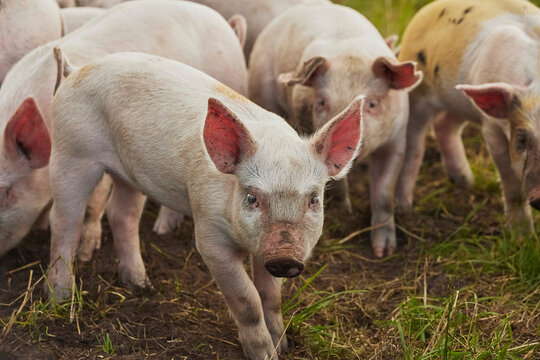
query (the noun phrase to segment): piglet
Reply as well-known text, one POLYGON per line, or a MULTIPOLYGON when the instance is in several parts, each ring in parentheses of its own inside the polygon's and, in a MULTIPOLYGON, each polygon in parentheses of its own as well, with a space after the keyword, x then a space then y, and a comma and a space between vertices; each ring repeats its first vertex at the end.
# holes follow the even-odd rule
MULTIPOLYGON (((51 146, 47 128, 51 120, 51 108, 55 86, 62 77, 62 71, 52 50, 57 46, 61 46, 64 52, 69 55, 73 66, 81 66, 90 61, 113 52, 126 51, 136 51, 155 54, 179 60, 205 71, 242 94, 247 93, 247 72, 241 46, 233 31, 225 19, 212 9, 195 3, 180 1, 155 0, 129 2, 117 6, 83 28, 61 39, 39 47, 19 61, 8 74, 0 90, 0 130, 3 135, 0 144, 0 255, 17 245, 43 212, 47 210, 51 200, 47 166, 49 159, 46 150, 51 146), (36 130, 31 125, 38 121, 46 125, 36 130)), ((89 204, 86 224, 83 230, 83 240, 78 255, 83 262, 89 260, 94 249, 100 247, 101 235, 100 221, 109 192, 108 183, 103 183, 97 189, 89 204)), ((123 273, 121 268, 120 277, 122 281, 135 286, 148 286, 146 275, 141 274, 123 273)), ((120 256, 120 264, 136 260, 120 256)), ((51 262, 58 261, 52 257, 51 262)))
MULTIPOLYGON (((386 251, 390 254, 396 249, 396 240, 393 209, 394 189, 401 165, 405 146, 405 134, 408 115, 408 92, 420 83, 423 74, 415 70, 415 62, 399 62, 385 40, 368 20, 356 11, 344 6, 327 4, 297 5, 279 16, 264 29, 257 40, 250 58, 249 77, 249 95, 253 101, 271 111, 284 116, 296 128, 308 132, 322 127, 333 117, 344 109, 359 94, 366 95, 365 129, 368 135, 361 155, 371 158, 370 183, 372 222, 371 242, 375 254, 381 258, 386 251)), ((352 209, 348 191, 344 190, 345 206, 352 209)))
POLYGON ((420 10, 411 21, 404 34, 400 55, 402 61, 418 61, 426 77, 425 84, 411 94, 411 113, 407 133, 407 146, 404 166, 400 175, 396 194, 398 205, 407 210, 412 209, 414 184, 421 164, 424 150, 424 134, 429 125, 433 122, 436 138, 449 179, 460 186, 473 187, 474 177, 467 160, 461 134, 467 119, 480 125, 482 133, 500 176, 504 198, 505 213, 510 223, 521 225, 520 221, 531 222, 529 204, 540 210, 540 101, 540 79, 538 70, 540 43, 538 32, 540 24, 540 9, 527 0, 460 1, 440 0, 429 4, 420 10))
MULTIPOLYGON (((310 138, 302 138, 279 116, 264 110, 216 80, 182 63, 137 53, 121 53, 108 56, 81 68, 64 79, 58 90, 54 101, 50 174, 54 202, 51 212, 51 258, 59 259, 48 272, 54 294, 71 291, 72 278, 63 261, 70 263, 79 238, 87 199, 105 172, 113 176, 114 188, 108 212, 117 251, 130 251, 130 258, 140 259, 138 225, 144 202, 144 193, 175 211, 194 216, 196 246, 221 290, 239 329, 239 338, 248 359, 277 359, 276 353, 288 350, 280 308, 281 277, 295 277, 302 273, 306 262, 322 232, 324 186, 328 179, 344 176, 361 148, 363 98, 358 98, 310 138), (243 263, 248 254, 253 258, 254 282, 250 280, 243 263)), ((142 264, 120 263, 136 270, 143 271, 142 264)), ((45 126, 37 121, 34 126, 45 126)))
POLYGON ((236 14, 241 14, 247 21, 247 34, 246 43, 244 50, 246 61, 249 61, 250 54, 256 39, 265 26, 271 22, 276 17, 293 6, 301 4, 316 3, 322 4, 330 2, 327 0, 229 0, 225 1, 221 0, 191 0, 208 6, 216 10, 226 18, 229 18, 236 14))
POLYGON ((58 6, 54 0, 2 0, 0 8, 0 83, 4 82, 4 78, 11 67, 26 54, 35 48, 50 41, 60 38, 63 34, 61 17, 58 6))
POLYGON ((62 9, 60 11, 64 27, 64 33, 68 34, 76 30, 84 25, 94 18, 104 14, 106 10, 101 8, 93 7, 72 7, 68 8, 62 9))

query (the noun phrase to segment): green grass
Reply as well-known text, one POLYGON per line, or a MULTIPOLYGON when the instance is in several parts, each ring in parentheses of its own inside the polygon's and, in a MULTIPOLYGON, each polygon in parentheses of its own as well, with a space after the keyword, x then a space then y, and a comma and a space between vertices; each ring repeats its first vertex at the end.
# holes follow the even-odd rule
POLYGON ((307 342, 314 353, 323 358, 351 358, 354 354, 354 350, 348 345, 349 337, 340 335, 340 321, 337 319, 329 324, 324 325, 314 325, 308 320, 317 315, 319 315, 323 312, 329 312, 336 311, 335 304, 337 300, 367 292, 364 290, 357 290, 333 292, 314 290, 312 284, 326 268, 326 264, 309 278, 304 283, 287 302, 282 305, 282 311, 286 325, 286 329, 289 333, 302 334, 307 335, 307 342), (308 289, 314 291, 306 291, 308 289))
POLYGON ((115 354, 115 349, 110 338, 109 333, 106 333, 106 334, 103 340, 103 344, 101 346, 101 350, 108 355, 111 356, 115 354))

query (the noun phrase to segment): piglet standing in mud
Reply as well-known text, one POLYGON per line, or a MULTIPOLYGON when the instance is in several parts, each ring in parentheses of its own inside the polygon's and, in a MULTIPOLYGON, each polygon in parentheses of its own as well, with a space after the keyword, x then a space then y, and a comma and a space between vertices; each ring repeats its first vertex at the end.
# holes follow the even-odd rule
MULTIPOLYGON (((136 51, 154 54, 182 61, 207 73, 243 94, 247 94, 247 71, 240 42, 230 25, 216 11, 201 5, 184 1, 153 0, 149 1, 134 1, 116 6, 83 28, 58 40, 42 46, 29 53, 10 70, 0 90, 0 169, 0 256, 17 245, 40 218, 45 218, 52 199, 49 184, 48 167, 50 140, 48 130, 52 115, 51 110, 55 86, 62 77, 62 68, 58 66, 53 49, 59 45, 75 66, 81 66, 92 60, 114 52, 125 51, 136 51)), ((104 181, 97 189, 89 204, 81 245, 77 253, 79 260, 88 261, 101 243, 101 219, 110 190, 110 182, 104 181)), ((149 283, 145 272, 136 273, 125 271, 124 263, 139 263, 142 267, 142 257, 133 255, 138 253, 138 243, 136 249, 118 253, 120 264, 120 280, 130 286, 147 286, 149 283)), ((168 220, 176 215, 170 211, 166 211, 168 220)), ((63 259, 71 264, 72 257, 63 259)), ((54 263, 58 260, 53 256, 50 263, 54 263)))
POLYGON ((403 170, 400 175, 396 193, 398 205, 406 209, 412 209, 414 184, 421 164, 424 148, 424 132, 433 119, 435 134, 447 173, 451 180, 459 185, 470 187, 474 184, 473 175, 468 163, 461 137, 461 132, 467 119, 481 125, 482 133, 499 172, 504 196, 505 213, 511 222, 530 221, 530 208, 527 203, 540 210, 540 84, 538 71, 540 63, 540 10, 529 1, 521 0, 439 0, 426 6, 417 13, 405 31, 400 56, 401 61, 413 60, 418 61, 425 75, 425 83, 411 95, 411 113, 407 133, 407 147, 403 170))
MULTIPOLYGON (((393 209, 394 191, 405 148, 405 134, 408 115, 408 92, 420 83, 423 74, 416 71, 414 62, 398 62, 389 46, 376 29, 367 19, 353 9, 338 5, 323 4, 319 5, 298 5, 279 16, 266 27, 257 40, 250 58, 249 77, 249 95, 254 102, 275 113, 285 116, 294 127, 309 131, 320 128, 350 103, 359 93, 366 96, 365 128, 367 134, 362 155, 370 157, 370 185, 372 217, 371 222, 374 227, 371 234, 372 247, 377 256, 382 257, 386 251, 391 254, 396 249, 396 240, 393 209)), ((348 190, 344 189, 345 206, 351 208, 348 190)))
MULTIPOLYGON (((138 224, 145 198, 141 192, 176 211, 194 216, 196 246, 221 290, 239 329, 239 338, 248 359, 277 359, 277 353, 288 350, 280 308, 281 277, 296 277, 303 271, 305 263, 322 232, 324 186, 329 179, 344 176, 361 147, 363 98, 356 98, 350 106, 331 120, 309 139, 301 138, 282 118, 261 108, 214 79, 182 63, 137 53, 121 53, 108 56, 85 66, 64 79, 55 96, 53 113, 50 173, 54 201, 51 213, 51 257, 58 259, 70 259, 78 243, 87 199, 105 172, 112 176, 114 185, 108 213, 117 251, 132 251, 138 243, 138 224), (248 254, 253 258, 254 282, 246 273, 243 262, 248 254)), ((63 267, 53 268, 48 272, 55 294, 71 290, 71 274, 63 267)))

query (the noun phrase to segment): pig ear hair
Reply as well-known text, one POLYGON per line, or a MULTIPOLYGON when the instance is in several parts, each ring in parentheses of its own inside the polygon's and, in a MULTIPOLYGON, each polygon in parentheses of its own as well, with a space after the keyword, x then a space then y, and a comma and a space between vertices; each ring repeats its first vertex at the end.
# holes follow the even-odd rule
POLYGON ((63 79, 64 78, 69 76, 75 69, 75 67, 71 65, 67 58, 64 55, 60 47, 56 46, 53 50, 55 59, 57 63, 57 78, 53 94, 55 94, 63 79))
POLYGON ((331 120, 322 128, 316 132, 312 139, 312 146, 315 153, 325 164, 331 177, 337 179, 344 177, 348 171, 354 160, 361 152, 364 135, 363 126, 363 117, 365 96, 358 96, 346 109, 331 120))
POLYGON ((203 130, 203 138, 208 154, 218 170, 227 174, 234 174, 239 163, 255 154, 258 146, 247 129, 234 113, 228 109, 225 105, 215 98, 208 99, 208 110, 203 130))
POLYGON ((509 116, 515 108, 520 106, 520 101, 518 95, 516 94, 518 89, 511 85, 504 83, 488 83, 490 84, 474 85, 457 85, 456 89, 464 92, 467 96, 471 98, 475 104, 481 111, 490 116, 503 119, 509 117, 509 116))
POLYGON ((8 122, 5 132, 5 144, 7 152, 18 156, 23 155, 29 162, 31 168, 40 168, 48 165, 51 148, 51 142, 48 130, 43 120, 43 118, 33 98, 29 97, 24 100, 8 122))
POLYGON ((296 71, 285 73, 280 74, 278 78, 278 82, 286 84, 288 86, 293 86, 297 84, 301 84, 307 86, 312 86, 315 79, 317 75, 321 75, 325 73, 329 68, 329 64, 327 60, 323 57, 315 57, 303 63, 302 67, 296 71))
POLYGON ((235 14, 235 15, 228 19, 228 22, 231 27, 234 31, 243 49, 245 46, 247 35, 247 23, 245 17, 239 14, 235 14))
POLYGON ((390 88, 399 90, 403 89, 412 90, 422 81, 423 75, 422 71, 416 71, 416 64, 413 62, 406 62, 400 63, 393 59, 388 57, 379 57, 373 62, 372 71, 376 77, 384 79, 388 84, 390 88))

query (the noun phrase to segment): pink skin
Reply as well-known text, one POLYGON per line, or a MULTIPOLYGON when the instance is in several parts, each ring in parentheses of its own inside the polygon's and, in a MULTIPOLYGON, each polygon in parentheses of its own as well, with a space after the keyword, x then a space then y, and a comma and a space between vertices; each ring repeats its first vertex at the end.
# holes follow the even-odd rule
MULTIPOLYGON (((113 52, 126 51, 137 51, 156 54, 184 62, 205 71, 242 94, 246 93, 247 72, 240 43, 230 26, 219 14, 205 7, 190 2, 162 1, 143 2, 133 1, 109 10, 84 30, 67 35, 63 38, 42 46, 23 57, 8 73, 0 90, 0 130, 4 135, 0 137, 0 188, 6 189, 0 196, 11 199, 8 206, 0 208, 0 255, 15 247, 30 230, 50 204, 52 198, 47 171, 48 155, 47 150, 48 129, 52 116, 52 104, 55 87, 68 70, 84 66, 87 62, 113 52), (53 50, 57 45, 69 58, 71 62, 62 64, 53 50), (31 120, 21 122, 16 128, 7 123, 18 113, 31 120), (28 130, 26 123, 33 124, 39 116, 41 125, 28 130), (221 62, 212 61, 219 55, 221 62), (181 47, 175 46, 180 43, 187 44, 181 47)), ((97 188, 88 205, 85 224, 82 231, 83 237, 78 253, 79 259, 85 261, 90 259, 94 250, 99 248, 101 243, 101 227, 100 222, 110 190, 111 179, 107 179, 97 188)), ((11 3, 4 0, 0 13, 1 21, 4 9, 11 3)), ((144 283, 144 278, 129 280, 130 284, 144 283)), ((139 274, 139 271, 128 271, 129 274, 139 274)), ((58 6, 52 2, 58 16, 58 6)), ((123 279, 132 276, 120 274, 123 279)), ((178 218, 180 214, 172 214, 178 218)))
MULTIPOLYGON (((538 120, 540 116, 538 67, 540 43, 536 34, 540 21, 539 9, 532 7, 523 7, 523 13, 506 13, 502 4, 499 16, 483 18, 472 27, 456 27, 454 31, 461 32, 457 38, 467 43, 458 45, 459 50, 454 57, 446 55, 444 59, 436 52, 443 49, 453 51, 452 39, 418 38, 412 41, 427 41, 421 44, 403 44, 412 48, 417 45, 427 50, 426 68, 440 69, 439 77, 434 73, 423 89, 411 94, 411 111, 407 132, 407 149, 396 192, 397 204, 406 210, 412 209, 414 184, 421 165, 424 148, 424 135, 432 122, 448 177, 454 182, 462 186, 472 186, 474 182, 473 175, 466 157, 461 132, 466 119, 481 126, 482 135, 499 173, 503 195, 505 216, 509 224, 515 224, 521 229, 533 228, 529 205, 540 209, 540 128, 538 120), (477 33, 466 33, 473 29, 478 29, 477 33), (439 63, 429 63, 436 58, 439 63)), ((473 11, 489 4, 478 1, 473 11)), ((440 22, 432 26, 448 26, 447 22, 440 22)), ((413 21, 412 26, 424 25, 413 21)))
MULTIPOLYGON (((279 117, 258 107, 204 74, 181 63, 138 53, 123 53, 105 57, 94 63, 86 75, 83 69, 72 74, 60 86, 55 98, 53 119, 64 126, 54 126, 50 173, 54 200, 51 212, 51 254, 57 261, 48 271, 55 297, 68 296, 71 288, 71 263, 81 229, 86 201, 105 171, 112 173, 116 191, 109 207, 115 245, 124 258, 120 257, 120 265, 142 261, 135 245, 139 242, 137 226, 143 200, 142 192, 178 212, 193 215, 197 248, 221 290, 239 329, 239 340, 248 359, 277 359, 279 352, 286 351, 287 343, 280 311, 280 279, 272 277, 267 270, 269 258, 275 255, 305 263, 322 232, 323 218, 322 202, 324 186, 330 176, 339 177, 345 175, 353 159, 361 152, 363 99, 357 99, 309 139, 302 138, 279 117), (253 258, 254 282, 249 277, 243 263, 249 254, 253 258), (165 147, 177 150, 167 151, 151 146, 157 136, 165 147), (82 122, 94 124, 83 134, 78 130, 82 122), (89 92, 98 96, 88 102, 89 92), (160 94, 148 90, 160 88, 160 94), (85 116, 73 114, 73 108, 85 116), (135 71, 140 77, 131 76, 135 71)), ((286 263, 281 262, 279 271, 287 276, 297 271, 286 263)))
MULTIPOLYGON (((320 5, 299 5, 284 12, 264 29, 257 40, 250 58, 249 75, 249 94, 253 101, 269 110, 286 117, 292 126, 303 132, 310 132, 321 127, 342 110, 359 94, 366 96, 365 126, 367 135, 362 156, 370 158, 370 190, 372 217, 371 243, 376 257, 394 253, 396 246, 394 215, 394 191, 405 148, 405 135, 408 112, 408 93, 421 82, 422 76, 413 62, 399 62, 391 50, 393 39, 386 41, 369 21, 356 11, 339 5, 324 4, 320 5)), ((345 181, 340 187, 340 197, 347 211, 352 212, 352 205, 345 181)))
POLYGON ((5 76, 13 65, 26 54, 35 48, 50 41, 58 39, 62 36, 62 22, 58 6, 54 0, 3 0, 0 12, 0 83, 4 80, 5 76))

